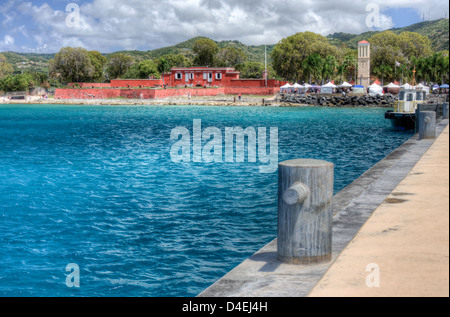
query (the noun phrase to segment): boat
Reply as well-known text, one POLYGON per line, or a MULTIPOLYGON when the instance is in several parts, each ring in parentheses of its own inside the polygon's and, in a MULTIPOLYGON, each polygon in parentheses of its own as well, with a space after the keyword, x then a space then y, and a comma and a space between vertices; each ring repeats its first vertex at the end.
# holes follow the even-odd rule
POLYGON ((401 86, 399 91, 398 98, 394 105, 394 110, 388 110, 385 114, 385 118, 391 120, 392 125, 395 129, 404 130, 414 130, 416 125, 416 113, 417 105, 421 103, 426 103, 426 91, 420 86, 415 86, 415 69, 414 67, 413 76, 413 80, 412 85, 408 84, 401 86))
POLYGON ((415 88, 405 88, 401 87, 399 92, 398 99, 395 103, 394 110, 388 110, 385 114, 385 119, 390 119, 392 124, 396 129, 407 130, 415 130, 416 114, 417 104, 426 102, 426 93, 424 90, 415 88))

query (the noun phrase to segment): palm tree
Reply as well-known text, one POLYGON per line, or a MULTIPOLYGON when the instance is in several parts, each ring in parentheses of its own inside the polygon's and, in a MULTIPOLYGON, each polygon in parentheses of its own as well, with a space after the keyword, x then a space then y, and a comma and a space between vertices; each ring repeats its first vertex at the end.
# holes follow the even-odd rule
POLYGON ((312 54, 314 55, 310 55, 303 61, 302 66, 304 73, 309 75, 309 84, 311 84, 311 80, 313 76, 315 81, 318 79, 322 69, 323 65, 323 61, 319 54, 312 54))
POLYGON ((381 78, 381 84, 383 87, 384 83, 384 78, 388 78, 391 76, 392 72, 392 67, 391 67, 388 65, 381 64, 380 66, 374 68, 373 71, 376 76, 381 78))
MULTIPOLYGON (((343 65, 345 65, 345 69, 347 74, 347 78, 350 83, 351 79, 352 78, 356 69, 356 57, 353 55, 346 55, 343 62, 343 65)), ((355 80, 356 83, 356 77, 354 80, 355 80)))
POLYGON ((324 61, 322 69, 322 85, 324 81, 324 79, 329 79, 331 80, 334 76, 336 72, 336 68, 338 67, 338 63, 335 57, 331 55, 327 55, 324 61))

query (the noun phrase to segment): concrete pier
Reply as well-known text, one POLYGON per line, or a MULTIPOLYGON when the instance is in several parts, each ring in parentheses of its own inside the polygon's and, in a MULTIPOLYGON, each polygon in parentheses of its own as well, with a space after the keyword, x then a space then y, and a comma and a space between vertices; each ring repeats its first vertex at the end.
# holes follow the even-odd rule
POLYGON ((268 244, 201 293, 200 297, 216 296, 231 297, 291 297, 314 296, 449 296, 449 157, 448 120, 442 120, 436 124, 437 139, 419 139, 417 134, 333 197, 333 230, 332 261, 328 263, 297 265, 282 263, 277 259, 276 239, 268 244), (379 287, 374 283, 378 274, 379 287))

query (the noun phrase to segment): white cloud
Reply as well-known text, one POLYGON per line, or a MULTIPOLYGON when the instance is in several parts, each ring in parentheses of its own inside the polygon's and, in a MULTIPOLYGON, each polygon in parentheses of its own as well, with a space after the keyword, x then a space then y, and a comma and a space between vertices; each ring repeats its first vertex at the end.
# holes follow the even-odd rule
MULTIPOLYGON (((284 37, 303 31, 310 31, 326 35, 336 32, 343 32, 359 34, 370 29, 365 22, 368 13, 365 9, 368 3, 376 3, 380 8, 380 29, 386 29, 394 26, 392 18, 384 14, 388 8, 413 8, 420 12, 427 9, 427 15, 441 17, 444 12, 448 12, 448 3, 440 0, 394 0, 387 3, 383 0, 359 1, 342 0, 338 2, 321 0, 193 0, 90 0, 90 2, 76 1, 80 8, 80 25, 76 28, 69 27, 66 23, 65 5, 70 2, 64 2, 56 9, 47 4, 35 5, 31 2, 21 2, 16 12, 31 17, 35 26, 32 31, 28 26, 26 33, 35 39, 35 46, 53 52, 57 51, 63 46, 82 46, 88 49, 94 49, 104 52, 120 49, 153 49, 174 44, 192 37, 202 35, 218 40, 239 40, 247 44, 255 45, 276 43, 284 37)), ((17 1, 9 0, 7 4, 10 8, 17 1)))
POLYGON ((7 46, 15 44, 14 43, 14 38, 9 35, 6 35, 4 36, 3 45, 7 46))

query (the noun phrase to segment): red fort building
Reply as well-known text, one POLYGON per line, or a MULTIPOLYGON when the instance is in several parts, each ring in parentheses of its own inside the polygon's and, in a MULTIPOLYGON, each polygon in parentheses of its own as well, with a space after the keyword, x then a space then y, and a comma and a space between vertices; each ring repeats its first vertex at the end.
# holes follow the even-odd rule
POLYGON ((188 95, 196 96, 235 95, 241 94, 254 95, 272 95, 278 93, 281 86, 287 82, 271 79, 240 79, 240 73, 233 68, 225 67, 188 67, 184 68, 172 68, 169 72, 164 74, 158 79, 117 79, 113 80, 109 83, 70 83, 67 88, 55 90, 55 99, 94 99, 117 98, 144 99, 150 99, 188 95))

